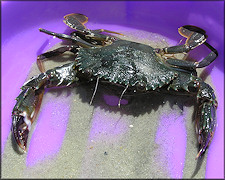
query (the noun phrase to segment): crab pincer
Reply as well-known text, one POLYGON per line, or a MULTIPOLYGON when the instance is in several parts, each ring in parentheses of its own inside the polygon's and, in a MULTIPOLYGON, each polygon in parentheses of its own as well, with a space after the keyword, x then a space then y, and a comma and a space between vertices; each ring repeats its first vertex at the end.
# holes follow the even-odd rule
POLYGON ((51 87, 68 86, 77 80, 75 75, 77 71, 74 71, 74 63, 70 63, 65 65, 48 70, 45 72, 33 77, 22 85, 22 90, 18 97, 16 98, 17 102, 13 109, 12 114, 12 134, 19 148, 22 152, 26 152, 28 136, 31 126, 39 111, 43 96, 45 88, 51 87))
POLYGON ((40 106, 44 92, 43 90, 41 93, 34 92, 36 91, 31 88, 26 88, 28 89, 22 89, 22 90, 18 97, 16 98, 17 102, 12 112, 12 134, 19 148, 20 151, 21 149, 23 153, 27 151, 27 144, 28 136, 31 126, 32 123, 36 116, 38 111, 39 111, 40 106))
POLYGON ((27 142, 28 136, 30 129, 30 120, 27 119, 27 115, 24 111, 24 113, 20 113, 19 111, 15 111, 12 116, 13 122, 12 128, 13 136, 16 141, 17 144, 22 151, 22 152, 26 152, 27 150, 27 142))
POLYGON ((198 118, 196 122, 196 132, 198 136, 199 147, 199 151, 196 157, 197 160, 206 150, 209 146, 213 138, 216 127, 216 109, 218 104, 213 90, 208 84, 204 83, 202 83, 200 87, 199 92, 197 96, 199 107, 197 112, 197 116, 198 118))

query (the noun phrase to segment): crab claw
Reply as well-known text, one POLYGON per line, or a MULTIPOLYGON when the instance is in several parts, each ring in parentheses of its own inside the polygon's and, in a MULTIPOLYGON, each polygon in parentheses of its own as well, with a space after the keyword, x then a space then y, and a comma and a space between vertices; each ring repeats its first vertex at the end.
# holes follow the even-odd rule
POLYGON ((199 151, 196 157, 197 160, 205 151, 210 144, 213 138, 216 127, 216 116, 215 114, 216 110, 216 106, 214 103, 206 102, 205 102, 200 109, 201 109, 200 118, 200 120, 197 125, 198 137, 199 145, 199 151))
MULTIPOLYGON (((12 112, 12 135, 16 142, 18 146, 17 150, 20 152, 22 151, 23 153, 27 151, 27 145, 28 135, 31 128, 31 125, 37 114, 40 108, 40 103, 41 103, 44 92, 44 91, 39 92, 41 93, 37 93, 34 89, 29 87, 28 89, 24 88, 16 99, 18 101, 17 102, 12 112)), ((29 82, 25 84, 28 86, 29 82)))
POLYGON ((213 138, 213 133, 211 132, 201 132, 199 135, 199 149, 200 149, 196 157, 197 160, 206 150, 206 149, 210 144, 213 138))
POLYGON ((22 152, 26 152, 27 150, 27 144, 28 136, 31 124, 31 121, 27 119, 27 116, 25 112, 21 113, 15 112, 14 113, 12 116, 12 134, 17 144, 22 151, 22 152))

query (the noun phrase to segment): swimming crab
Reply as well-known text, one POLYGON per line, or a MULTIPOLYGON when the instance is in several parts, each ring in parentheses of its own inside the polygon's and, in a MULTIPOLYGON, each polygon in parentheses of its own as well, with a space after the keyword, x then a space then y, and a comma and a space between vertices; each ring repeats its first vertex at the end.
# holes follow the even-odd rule
POLYGON ((91 103, 97 90, 98 83, 109 83, 109 84, 123 87, 118 105, 120 107, 120 101, 123 95, 128 91, 133 94, 151 92, 155 92, 177 94, 195 96, 198 106, 196 120, 196 132, 198 137, 199 149, 196 159, 200 157, 205 152, 213 137, 216 125, 216 113, 217 103, 214 91, 211 86, 205 83, 197 74, 196 69, 205 67, 212 63, 218 55, 218 52, 210 45, 206 42, 207 36, 205 31, 198 27, 190 25, 181 26, 178 30, 179 34, 186 38, 185 44, 169 47, 161 48, 156 48, 143 44, 126 40, 110 35, 111 33, 122 35, 122 34, 104 29, 90 30, 84 25, 89 19, 84 15, 75 13, 64 16, 64 23, 74 30, 70 35, 62 34, 53 32, 40 28, 39 31, 73 43, 66 45, 44 53, 38 56, 37 61, 38 66, 41 72, 39 75, 33 77, 23 84, 20 94, 16 99, 16 104, 13 109, 12 114, 12 134, 20 150, 26 153, 28 136, 32 124, 39 110, 43 95, 46 88, 68 86, 80 81, 88 82, 92 81, 96 82, 95 88, 91 99, 91 103), (177 59, 172 56, 168 58, 168 54, 186 53, 203 44, 212 51, 205 58, 198 62, 194 62, 177 59), (75 59, 73 62, 45 71, 43 64, 44 59, 62 54, 67 51, 69 51, 75 54, 75 59))

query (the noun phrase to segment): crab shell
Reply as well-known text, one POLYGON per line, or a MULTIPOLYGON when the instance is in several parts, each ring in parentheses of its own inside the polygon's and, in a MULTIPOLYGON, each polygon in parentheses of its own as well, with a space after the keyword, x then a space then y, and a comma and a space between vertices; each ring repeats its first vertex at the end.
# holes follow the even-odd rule
POLYGON ((155 52, 154 48, 146 45, 124 40, 118 40, 109 46, 105 46, 100 48, 82 48, 78 51, 76 61, 80 71, 86 74, 103 79, 110 82, 127 86, 135 86, 145 91, 154 90, 168 84, 174 79, 174 83, 169 85, 168 89, 172 88, 176 90, 181 87, 183 90, 188 91, 188 84, 194 79, 192 75, 195 71, 191 72, 187 72, 172 68, 167 64, 165 60, 159 54, 155 52))

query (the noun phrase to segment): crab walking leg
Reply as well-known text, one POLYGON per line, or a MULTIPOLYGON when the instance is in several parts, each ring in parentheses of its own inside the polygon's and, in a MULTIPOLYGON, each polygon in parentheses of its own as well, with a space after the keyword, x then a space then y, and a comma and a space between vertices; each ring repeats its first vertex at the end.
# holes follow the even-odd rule
POLYGON ((46 33, 46 34, 54 36, 60 39, 69 40, 74 42, 78 45, 82 46, 83 47, 93 47, 95 46, 85 41, 80 38, 74 36, 70 36, 65 34, 57 33, 50 31, 40 28, 39 27, 39 31, 42 32, 46 33))
POLYGON ((204 58, 204 59, 199 62, 195 62, 195 64, 194 64, 196 68, 201 68, 209 65, 210 64, 217 58, 218 54, 217 50, 211 46, 211 45, 206 42, 207 35, 204 33, 206 33, 203 29, 193 26, 188 26, 190 25, 186 26, 183 26, 178 29, 178 31, 182 36, 187 38, 187 39, 184 45, 181 45, 168 47, 161 49, 156 49, 156 53, 157 52, 163 55, 164 54, 165 54, 186 53, 195 48, 203 44, 208 48, 212 51, 204 58))
POLYGON ((162 49, 163 52, 162 53, 170 54, 173 53, 181 53, 186 52, 186 53, 195 48, 199 46, 205 42, 207 37, 205 33, 206 33, 205 31, 200 28, 194 26, 186 25, 188 26, 183 26, 178 29, 179 34, 187 39, 184 45, 180 45, 176 46, 168 47, 162 49))
POLYGON ((204 58, 204 59, 199 62, 196 62, 196 67, 199 68, 205 67, 212 63, 216 58, 217 58, 218 54, 217 50, 212 47, 211 45, 206 42, 204 42, 204 45, 208 47, 211 51, 208 55, 208 56, 204 58))
POLYGON ((22 90, 18 97, 16 98, 17 102, 13 109, 12 114, 12 134, 14 138, 20 149, 24 152, 26 152, 27 142, 29 132, 32 124, 39 110, 40 105, 43 94, 45 88, 54 87, 64 86, 68 86, 79 80, 76 76, 76 65, 73 61, 73 63, 66 64, 62 66, 51 69, 34 77, 29 80, 22 86, 22 90))
POLYGON ((172 59, 168 59, 167 58, 166 63, 168 63, 171 67, 184 69, 189 70, 194 70, 196 69, 196 65, 195 62, 181 60, 177 59, 174 59, 170 58, 172 59))
POLYGON ((37 63, 38 67, 41 72, 45 72, 45 69, 42 61, 47 58, 48 58, 60 55, 67 51, 73 52, 74 54, 78 51, 78 47, 80 46, 72 45, 68 45, 66 46, 60 47, 51 51, 49 51, 39 55, 37 58, 37 63))
MULTIPOLYGON (((205 44, 211 51, 208 55, 199 62, 196 62, 192 63, 192 67, 199 68, 205 67, 212 63, 216 58, 217 58, 218 54, 217 50, 215 49, 210 45, 206 42, 204 42, 204 46, 205 44)), ((185 45, 182 45, 178 46, 174 46, 166 48, 163 48, 163 51, 166 53, 177 53, 188 52, 190 49, 185 45)), ((180 61, 181 63, 181 60, 180 61)))
POLYGON ((123 34, 117 32, 104 29, 95 29, 97 30, 92 30, 92 32, 97 33, 105 32, 110 33, 116 34, 124 36, 123 34))
POLYGON ((201 83, 200 81, 200 87, 197 95, 198 105, 197 118, 196 125, 196 129, 198 136, 199 148, 199 152, 196 157, 196 159, 200 157, 206 150, 213 138, 214 133, 216 128, 216 113, 217 103, 215 95, 213 90, 212 87, 202 81, 201 83))

